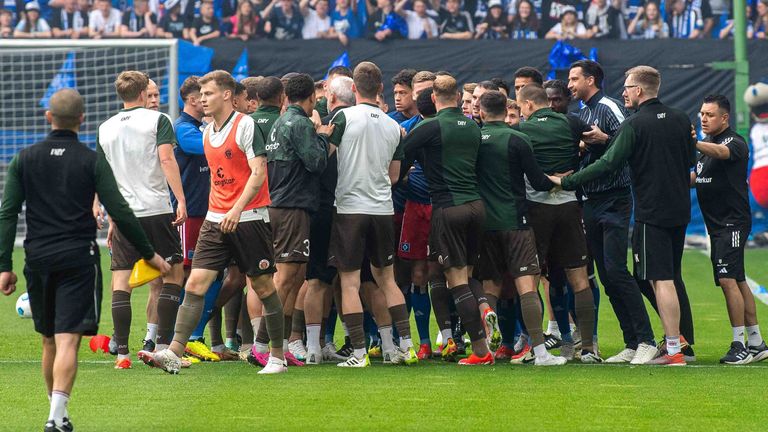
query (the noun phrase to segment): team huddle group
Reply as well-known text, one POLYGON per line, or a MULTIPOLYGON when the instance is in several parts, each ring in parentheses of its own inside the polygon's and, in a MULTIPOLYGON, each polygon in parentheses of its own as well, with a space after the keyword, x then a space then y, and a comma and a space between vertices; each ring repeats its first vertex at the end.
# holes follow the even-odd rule
POLYGON ((68 355, 65 338, 97 333, 102 283, 94 237, 103 206, 109 212, 115 368, 130 369, 131 272, 139 258, 160 270, 163 277, 150 283, 147 335, 137 357, 147 364, 173 374, 199 360, 245 360, 263 367, 258 374, 284 373, 288 367, 334 362, 341 367, 367 367, 379 355, 385 364, 415 364, 436 355, 462 365, 491 365, 500 360, 544 366, 563 365, 577 357, 583 363, 622 363, 682 366, 695 359, 692 315, 681 274, 683 244, 691 210, 689 188, 695 187, 711 238, 714 281, 724 291, 734 339, 721 363, 744 364, 768 358, 757 321, 755 303, 744 274, 744 248, 751 226, 746 180, 749 149, 744 140, 729 128, 730 103, 723 95, 706 96, 699 113, 706 141, 698 141, 689 116, 657 99, 661 78, 658 70, 642 65, 626 71, 622 104, 602 93, 603 71, 598 63, 586 60, 573 63, 566 81, 546 81, 534 67, 516 71, 513 90, 499 78, 461 86, 448 72, 403 70, 393 77, 395 109, 387 115, 380 68, 369 62, 333 68, 319 88, 308 74, 248 78, 239 83, 224 70, 186 79, 180 89, 185 108, 175 123, 159 111, 158 87, 141 71, 123 71, 114 83, 125 108, 99 126, 96 154, 77 142, 76 133, 83 118, 83 101, 74 89, 56 92, 46 115, 54 128, 46 140, 22 151, 11 163, 0 218, 0 289, 8 295, 16 287, 11 258, 17 213, 27 201, 26 279, 36 330, 43 334, 43 365, 51 399, 50 430, 72 430, 65 408, 75 375, 57 378, 50 359, 68 355), (597 306, 600 298, 592 268, 596 269, 623 333, 625 349, 603 361, 597 342, 597 306), (647 297, 661 318, 665 336, 657 345, 642 296, 647 297), (428 321, 433 310, 440 332, 438 350, 433 353, 428 321), (337 315, 342 321, 346 343, 338 350, 332 341, 337 315), (630 217, 634 209, 632 239, 634 278, 627 268, 630 217), (414 311, 420 346, 412 341, 410 311, 414 311), (226 311, 227 339, 221 338, 221 307, 226 311), (211 321, 211 349, 201 338, 211 321), (577 114, 568 113, 573 100, 582 102, 577 114))

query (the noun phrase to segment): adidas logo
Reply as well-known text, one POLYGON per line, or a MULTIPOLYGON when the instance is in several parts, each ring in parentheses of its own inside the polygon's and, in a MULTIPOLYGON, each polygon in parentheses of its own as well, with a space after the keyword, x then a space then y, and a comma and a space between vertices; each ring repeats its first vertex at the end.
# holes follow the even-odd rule
POLYGON ((722 268, 719 272, 719 274, 727 274, 728 272, 726 268, 722 268))

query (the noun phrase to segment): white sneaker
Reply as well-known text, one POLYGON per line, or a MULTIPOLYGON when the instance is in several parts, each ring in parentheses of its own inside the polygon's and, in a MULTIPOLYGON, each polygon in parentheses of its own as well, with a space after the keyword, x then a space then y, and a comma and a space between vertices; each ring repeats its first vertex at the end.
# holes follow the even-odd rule
POLYGON ((293 354, 296 359, 303 362, 307 356, 307 351, 301 339, 289 342, 288 347, 290 353, 293 354))
POLYGON ((370 366, 370 362, 369 358, 366 353, 363 358, 359 359, 353 355, 352 355, 345 361, 337 364, 338 367, 351 368, 364 368, 370 366))
POLYGON ((323 355, 322 351, 315 351, 309 350, 306 357, 305 364, 308 365, 318 365, 322 363, 323 361, 323 355))
POLYGON ((646 364, 652 360, 657 356, 659 351, 657 347, 655 346, 643 343, 639 343, 636 353, 634 357, 630 362, 630 364, 635 365, 639 365, 646 364))
POLYGON ((285 373, 288 369, 284 360, 274 357, 270 355, 266 366, 261 370, 256 373, 261 374, 274 374, 285 373))
POLYGON ((324 362, 325 361, 337 362, 347 360, 343 356, 339 356, 336 352, 339 351, 334 342, 330 342, 325 345, 322 349, 322 354, 324 362))
POLYGON ((568 361, 565 357, 555 356, 549 353, 544 356, 537 356, 534 361, 534 366, 558 366, 565 365, 568 361))
POLYGON ((598 364, 603 363, 603 359, 598 355, 595 353, 588 351, 582 350, 580 358, 581 362, 587 364, 598 364))
POLYGON ((157 368, 171 374, 178 374, 181 367, 181 361, 178 356, 169 349, 166 349, 153 353, 146 351, 139 351, 138 356, 144 363, 151 367, 157 368))
POLYGON ((611 364, 626 363, 631 362, 634 358, 637 351, 629 348, 625 348, 624 350, 613 356, 606 359, 605 362, 611 364))

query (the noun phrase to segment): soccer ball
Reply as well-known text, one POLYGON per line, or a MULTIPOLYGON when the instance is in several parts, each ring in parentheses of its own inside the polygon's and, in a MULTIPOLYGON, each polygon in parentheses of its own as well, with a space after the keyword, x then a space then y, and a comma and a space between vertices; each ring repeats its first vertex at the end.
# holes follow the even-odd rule
POLYGON ((16 305, 16 310, 19 317, 24 318, 32 318, 32 313, 28 293, 24 292, 17 300, 16 305))

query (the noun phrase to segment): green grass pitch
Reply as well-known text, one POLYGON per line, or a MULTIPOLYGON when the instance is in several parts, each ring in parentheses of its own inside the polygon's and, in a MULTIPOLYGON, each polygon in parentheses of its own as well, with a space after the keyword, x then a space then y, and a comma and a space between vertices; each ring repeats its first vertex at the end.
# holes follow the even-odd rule
MULTIPOLYGON (((134 370, 120 371, 112 369, 112 356, 91 353, 84 339, 79 371, 69 410, 77 431, 329 430, 470 431, 476 430, 575 431, 647 431, 651 430, 690 431, 768 431, 768 362, 741 367, 726 367, 716 364, 730 344, 731 333, 721 292, 712 283, 708 259, 698 251, 685 252, 684 275, 693 306, 698 361, 690 368, 671 368, 573 364, 559 368, 539 368, 498 364, 492 367, 464 368, 438 361, 423 362, 412 368, 374 365, 366 370, 342 370, 332 365, 291 369, 281 376, 257 376, 255 367, 242 363, 198 364, 174 377, 148 368, 134 358, 134 370)), ((20 320, 14 312, 15 300, 24 289, 22 280, 16 295, 0 299, 0 404, 0 431, 41 430, 49 411, 40 369, 40 342, 29 320, 20 320)), ((607 298, 603 294, 599 320, 600 348, 605 357, 622 349, 622 339, 607 298)), ((747 272, 755 281, 768 285, 768 250, 747 250, 747 272)), ((144 290, 135 291, 131 347, 135 356, 144 333, 144 290)), ((110 295, 105 292, 101 333, 111 334, 110 295)), ((763 333, 768 334, 768 306, 757 302, 763 333)), ((23 254, 18 250, 15 256, 16 273, 21 275, 23 254)), ((657 337, 662 334, 658 318, 651 313, 657 337)), ((103 268, 108 269, 106 253, 103 268)))

